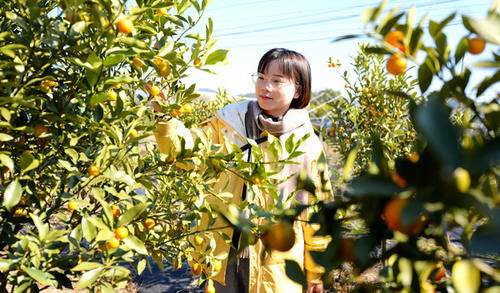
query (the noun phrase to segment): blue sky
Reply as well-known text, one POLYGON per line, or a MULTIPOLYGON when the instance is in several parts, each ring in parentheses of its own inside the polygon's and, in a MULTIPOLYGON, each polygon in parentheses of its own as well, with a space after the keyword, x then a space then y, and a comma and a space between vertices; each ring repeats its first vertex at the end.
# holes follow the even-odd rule
MULTIPOLYGON (((224 66, 213 66, 209 68, 219 74, 211 75, 195 69, 186 81, 196 83, 198 88, 226 88, 230 94, 240 94, 252 92, 254 88, 250 78, 251 73, 255 71, 260 57, 270 48, 283 47, 300 52, 309 60, 312 69, 313 91, 318 91, 327 88, 342 91, 344 84, 336 71, 326 65, 330 56, 344 64, 343 70, 347 68, 357 50, 357 43, 364 40, 358 39, 332 43, 331 40, 343 35, 359 33, 364 29, 360 15, 365 9, 378 6, 382 1, 364 0, 353 0, 347 1, 327 0, 213 0, 208 6, 205 16, 213 19, 215 37, 219 40, 215 48, 228 49, 228 64, 224 66)), ((416 22, 428 12, 428 20, 441 21, 453 12, 459 13, 447 30, 449 41, 452 47, 466 34, 461 25, 461 14, 483 19, 493 1, 479 0, 475 1, 455 0, 417 0, 415 1, 389 1, 386 11, 398 6, 404 11, 415 5, 417 12, 416 22)), ((478 56, 467 60, 468 62, 479 61, 478 56)), ((494 46, 490 44, 487 48, 492 50, 494 46)), ((484 75, 484 71, 478 74, 484 75)))

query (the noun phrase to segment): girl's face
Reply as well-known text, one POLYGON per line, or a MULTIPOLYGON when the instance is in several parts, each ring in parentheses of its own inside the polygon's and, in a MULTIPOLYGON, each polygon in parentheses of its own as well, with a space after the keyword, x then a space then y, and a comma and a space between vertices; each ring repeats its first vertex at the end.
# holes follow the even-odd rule
POLYGON ((258 77, 256 78, 255 89, 258 103, 261 109, 267 114, 273 116, 283 116, 289 108, 293 100, 300 96, 298 87, 294 82, 294 81, 284 75, 281 71, 279 64, 276 60, 270 62, 266 72, 262 73, 258 73, 258 77))

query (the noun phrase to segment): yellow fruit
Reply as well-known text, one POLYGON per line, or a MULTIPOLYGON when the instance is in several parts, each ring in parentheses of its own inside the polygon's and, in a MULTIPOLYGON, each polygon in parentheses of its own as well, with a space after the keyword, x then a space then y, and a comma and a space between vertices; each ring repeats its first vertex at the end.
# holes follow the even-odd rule
POLYGON ((422 282, 420 285, 420 293, 434 293, 436 292, 434 287, 431 283, 427 282, 422 282))
POLYGON ((212 264, 213 266, 214 273, 215 272, 219 272, 221 268, 222 264, 222 262, 220 261, 221 260, 215 259, 212 264))
POLYGON ((463 193, 467 192, 469 190, 471 181, 469 173, 467 170, 460 167, 459 167, 454 170, 453 175, 454 180, 456 184, 457 190, 458 190, 463 193))
POLYGON ((171 74, 169 73, 171 72, 170 67, 168 63, 162 63, 158 68, 161 77, 166 77, 171 74))
POLYGON ((99 167, 95 165, 91 165, 88 169, 88 173, 92 176, 96 176, 100 174, 100 169, 99 167))
POLYGON ((368 88, 363 88, 362 92, 365 94, 369 93, 369 92, 368 88))
POLYGON ((117 94, 115 91, 112 90, 108 92, 108 99, 112 101, 115 101, 116 100, 118 95, 117 94))
POLYGON ((72 201, 68 202, 68 209, 72 211, 77 210, 78 208, 78 203, 75 201, 72 201))
POLYGON ((154 220, 150 218, 147 218, 144 222, 144 227, 148 230, 150 230, 154 228, 155 226, 156 225, 154 220))
POLYGON ((188 113, 193 111, 193 107, 190 103, 186 103, 188 104, 185 104, 182 106, 183 112, 188 112, 188 113))
POLYGON ((205 289, 205 293, 215 293, 216 291, 213 285, 214 284, 210 284, 206 286, 205 289))
POLYGON ((385 40, 385 41, 393 46, 398 48, 402 51, 404 51, 404 45, 399 41, 403 41, 404 36, 403 32, 397 30, 393 30, 386 35, 385 40))
POLYGON ((119 31, 125 34, 127 34, 131 33, 133 29, 133 25, 132 21, 125 17, 123 18, 121 18, 117 23, 117 27, 119 31))
POLYGON ((194 263, 191 268, 192 274, 196 276, 200 275, 202 271, 202 265, 198 263, 194 263))
POLYGON ((106 243, 107 248, 111 249, 116 248, 119 246, 120 242, 120 240, 114 237, 106 243))
POLYGON ((19 217, 25 215, 25 212, 23 208, 17 207, 19 208, 16 208, 13 214, 15 215, 13 216, 19 217))
POLYGON ((117 205, 113 205, 112 208, 112 213, 114 217, 115 217, 119 216, 121 211, 119 207, 117 205))
POLYGON ((161 15, 166 15, 168 14, 168 10, 164 7, 160 8, 157 10, 157 12, 160 16, 161 15))
POLYGON ((391 74, 396 75, 398 75, 404 72, 406 68, 407 64, 407 59, 404 57, 398 54, 393 54, 388 60, 386 64, 387 71, 391 74))
POLYGON ((383 219, 387 225, 391 230, 398 231, 404 234, 410 235, 414 235, 419 234, 422 230, 424 226, 424 221, 421 219, 419 219, 407 226, 403 226, 401 219, 402 212, 405 206, 409 203, 409 199, 393 198, 385 207, 383 213, 383 219))
POLYGON ((451 272, 452 276, 452 282, 455 289, 457 293, 473 293, 479 291, 480 283, 480 272, 478 268, 474 265, 472 261, 468 260, 459 260, 453 264, 451 272))
POLYGON ((201 246, 204 241, 204 240, 201 236, 197 235, 194 237, 194 241, 196 245, 201 246))
POLYGON ((152 96, 156 96, 160 93, 161 89, 157 86, 153 86, 150 88, 150 92, 152 96))
POLYGON ((484 40, 480 38, 476 37, 469 40, 469 45, 468 52, 472 54, 479 54, 484 51, 486 43, 485 40, 484 40))
POLYGON ((128 229, 125 227, 120 227, 116 229, 115 234, 115 238, 120 239, 118 240, 124 239, 128 237, 129 233, 128 229))
POLYGON ((138 133, 136 129, 132 129, 129 134, 129 135, 131 138, 135 138, 136 137, 138 133))
POLYGON ((295 242, 295 234, 293 228, 293 226, 289 223, 284 222, 280 222, 271 226, 267 231, 265 231, 261 239, 266 247, 271 250, 286 251, 290 250, 293 246, 295 242))
POLYGON ((136 67, 140 67, 139 68, 144 66, 146 64, 139 58, 141 57, 135 56, 133 59, 133 63, 136 67))

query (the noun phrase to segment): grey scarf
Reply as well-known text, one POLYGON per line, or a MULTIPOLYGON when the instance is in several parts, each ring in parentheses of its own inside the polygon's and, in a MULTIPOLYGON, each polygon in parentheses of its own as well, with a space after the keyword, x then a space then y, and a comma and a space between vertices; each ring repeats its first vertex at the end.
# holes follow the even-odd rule
POLYGON ((245 116, 245 121, 246 133, 249 138, 254 139, 258 138, 260 134, 264 131, 276 136, 280 136, 281 134, 286 133, 304 125, 305 121, 309 120, 308 110, 291 108, 281 117, 275 117, 265 114, 259 106, 257 101, 250 101, 248 104, 247 112, 245 116))

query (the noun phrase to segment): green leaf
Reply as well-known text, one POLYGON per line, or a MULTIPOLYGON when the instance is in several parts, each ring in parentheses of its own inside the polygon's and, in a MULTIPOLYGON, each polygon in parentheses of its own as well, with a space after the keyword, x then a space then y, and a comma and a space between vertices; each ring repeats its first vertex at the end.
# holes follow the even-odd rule
POLYGON ((9 141, 13 139, 14 138, 10 135, 5 133, 0 133, 0 141, 9 141))
POLYGON ((433 21, 430 21, 429 26, 429 31, 431 35, 434 39, 442 33, 442 29, 456 16, 456 13, 452 13, 452 14, 448 16, 448 17, 438 24, 433 21))
POLYGON ((365 47, 367 48, 363 48, 363 51, 370 54, 380 54, 391 55, 392 53, 391 51, 383 47, 365 47))
POLYGON ((89 220, 88 215, 85 215, 82 220, 81 222, 82 226, 83 237, 88 241, 91 242, 95 239, 97 233, 97 229, 93 223, 89 220))
POLYGON ((458 143, 460 134, 459 129, 450 122, 449 117, 449 111, 439 96, 435 94, 430 96, 428 102, 421 106, 416 108, 413 115, 414 125, 418 132, 425 138, 434 154, 444 163, 453 170, 460 165, 461 149, 458 143))
POLYGON ((347 157, 346 162, 343 169, 344 171, 344 179, 345 181, 349 181, 351 177, 351 172, 357 156, 358 149, 357 148, 353 148, 349 153, 347 157))
POLYGON ((100 267, 89 271, 85 273, 81 276, 79 281, 78 281, 76 290, 82 289, 87 287, 94 283, 101 274, 103 270, 103 267, 100 267))
POLYGON ((356 38, 358 38, 362 36, 363 35, 356 34, 352 34, 350 35, 345 35, 334 39, 330 42, 335 42, 345 40, 356 38))
POLYGON ((220 49, 213 52, 208 55, 205 61, 205 65, 211 65, 216 64, 225 60, 228 52, 228 50, 220 49))
POLYGON ((7 187, 5 190, 3 197, 3 206, 9 211, 15 206, 18 204, 22 196, 23 192, 23 188, 17 179, 16 180, 11 182, 7 187))
POLYGON ((404 12, 401 12, 394 16, 394 15, 399 9, 399 7, 395 7, 392 11, 388 13, 378 26, 376 31, 382 35, 384 36, 388 33, 404 14, 404 12))
POLYGON ((120 63, 125 57, 124 55, 120 54, 111 54, 113 55, 109 55, 104 59, 103 64, 105 66, 112 66, 120 63))
POLYGON ((489 87, 498 82, 500 82, 500 71, 497 71, 493 76, 489 76, 483 79, 483 80, 477 87, 477 94, 475 95, 479 96, 483 94, 489 87))
POLYGON ((455 63, 458 63, 464 56, 469 46, 469 42, 467 36, 466 36, 462 38, 460 42, 459 42, 455 51, 455 63))
POLYGON ((422 93, 423 93, 427 90, 431 83, 433 78, 433 74, 427 62, 423 62, 420 66, 418 70, 418 74, 419 86, 422 93))
POLYGON ((0 259, 0 272, 4 273, 10 270, 10 265, 12 264, 12 260, 8 259, 0 259))
POLYGON ((131 222, 139 218, 144 212, 149 205, 149 203, 140 203, 130 208, 124 213, 121 216, 117 224, 117 226, 125 226, 129 224, 131 222))
POLYGON ((474 63, 473 66, 485 68, 500 68, 500 61, 479 61, 481 62, 474 63))
POLYGON ((358 177, 354 178, 350 183, 350 188, 349 195, 361 197, 367 196, 382 197, 390 197, 405 190, 386 179, 379 176, 369 175, 365 175, 358 177))
POLYGON ((287 276, 293 281, 302 285, 303 290, 308 288, 308 286, 306 277, 304 272, 297 262, 290 260, 286 259, 288 260, 285 260, 285 268, 287 276))
POLYGON ((465 16, 462 16, 462 20, 465 27, 470 31, 478 35, 482 38, 488 42, 493 44, 500 45, 500 19, 491 17, 486 19, 476 19, 465 16))
POLYGON ((39 166, 39 161, 32 155, 30 151, 24 151, 21 155, 19 159, 19 164, 23 172, 26 172, 36 168, 39 166))
POLYGON ((108 94, 105 92, 101 92, 101 93, 93 95, 90 100, 89 103, 90 106, 95 105, 99 103, 108 99, 108 94))
POLYGON ((44 285, 51 285, 55 286, 56 284, 55 280, 53 280, 53 276, 50 274, 46 272, 44 272, 34 268, 25 268, 24 271, 32 278, 38 282, 44 285))
POLYGON ((9 156, 4 154, 0 154, 0 162, 2 165, 7 167, 10 171, 12 174, 14 171, 14 162, 9 156))
POLYGON ((66 147, 65 152, 71 159, 72 163, 76 164, 78 161, 79 155, 77 151, 71 148, 67 148, 66 147))
POLYGON ((139 239, 132 235, 129 235, 127 238, 123 239, 123 241, 126 245, 140 254, 146 255, 149 253, 148 252, 143 242, 139 239))
POLYGON ((93 262, 83 262, 79 264, 71 269, 73 271, 86 271, 93 270, 99 268, 103 266, 101 263, 93 262))
POLYGON ((10 122, 11 116, 11 114, 9 110, 5 108, 1 107, 3 108, 0 108, 0 113, 3 118, 8 122, 10 122))

